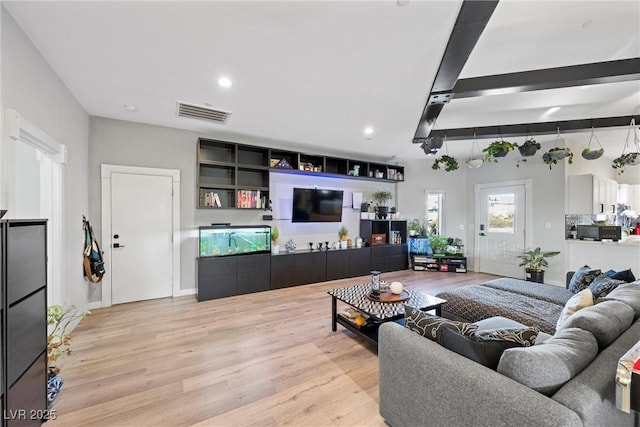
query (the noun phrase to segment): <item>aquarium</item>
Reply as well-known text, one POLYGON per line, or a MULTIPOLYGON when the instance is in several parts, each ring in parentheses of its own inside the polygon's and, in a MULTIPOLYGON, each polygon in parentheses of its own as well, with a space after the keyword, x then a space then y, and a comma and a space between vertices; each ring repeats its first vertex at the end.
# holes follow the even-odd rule
POLYGON ((258 253, 271 252, 270 226, 204 226, 199 228, 199 257, 211 257, 258 253))

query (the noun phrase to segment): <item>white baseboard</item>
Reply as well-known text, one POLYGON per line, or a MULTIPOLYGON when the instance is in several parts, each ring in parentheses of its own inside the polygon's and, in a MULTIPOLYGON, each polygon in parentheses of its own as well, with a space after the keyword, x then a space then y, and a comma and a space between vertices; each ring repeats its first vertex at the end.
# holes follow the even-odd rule
POLYGON ((181 289, 177 296, 184 296, 191 295, 195 295, 197 292, 196 288, 193 288, 189 289, 181 289))
POLYGON ((89 310, 102 308, 102 301, 97 301, 93 302, 89 302, 88 308, 89 310))

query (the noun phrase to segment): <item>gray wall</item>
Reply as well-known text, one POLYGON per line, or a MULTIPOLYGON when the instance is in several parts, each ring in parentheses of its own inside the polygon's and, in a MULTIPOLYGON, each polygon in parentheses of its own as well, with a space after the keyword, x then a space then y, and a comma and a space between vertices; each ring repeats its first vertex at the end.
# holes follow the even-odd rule
POLYGON ((63 247, 64 253, 63 280, 65 303, 70 303, 85 307, 87 303, 87 287, 82 275, 82 215, 87 214, 89 188, 87 180, 89 116, 19 27, 5 8, 1 6, 1 47, 2 65, 1 80, 2 90, 1 94, 2 114, 5 108, 15 109, 27 120, 67 147, 68 151, 68 161, 64 168, 64 190, 63 247))

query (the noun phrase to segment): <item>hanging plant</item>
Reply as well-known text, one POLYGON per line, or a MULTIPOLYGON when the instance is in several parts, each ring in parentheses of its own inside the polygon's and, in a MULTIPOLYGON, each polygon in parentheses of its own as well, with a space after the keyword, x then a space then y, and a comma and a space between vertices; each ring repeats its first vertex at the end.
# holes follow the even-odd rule
POLYGON ((594 160, 599 158, 604 154, 604 149, 598 139, 594 132, 593 125, 591 131, 591 136, 587 147, 583 149, 581 154, 584 159, 589 160, 594 160), (594 139, 600 148, 598 149, 591 149, 591 146, 594 139))
POLYGON ((435 159, 434 163, 431 169, 438 170, 442 168, 446 171, 449 172, 457 170, 459 167, 458 161, 453 157, 449 155, 448 151, 448 147, 446 139, 446 135, 445 133, 443 142, 444 154, 440 157, 435 159))
POLYGON ((630 123, 629 128, 626 139, 622 154, 620 156, 613 160, 612 167, 615 169, 619 169, 618 174, 624 173, 625 167, 630 166, 636 165, 640 164, 640 144, 636 127, 635 126, 635 119, 632 119, 630 123), (629 137, 632 130, 634 135, 635 152, 627 152, 629 144, 629 137))
POLYGON ((573 154, 571 150, 564 144, 564 139, 560 138, 559 126, 557 129, 557 134, 554 148, 550 149, 550 150, 543 154, 543 161, 548 165, 551 170, 553 165, 557 164, 558 160, 567 159, 569 165, 573 163, 573 154))
MULTIPOLYGON (((541 149, 541 144, 536 142, 536 140, 532 138, 527 138, 523 144, 517 147, 520 153, 523 157, 529 157, 534 156, 537 150, 541 149)), ((526 162, 526 159, 522 160, 526 162)))
POLYGON ((454 171, 460 168, 457 160, 453 157, 448 155, 443 155, 435 160, 433 166, 432 164, 432 169, 436 170, 443 169, 448 172, 454 171))
POLYGON ((484 162, 484 159, 481 154, 478 145, 477 145, 475 129, 474 128, 474 133, 473 137, 472 148, 470 157, 466 161, 467 166, 470 168, 478 168, 482 166, 484 162))
POLYGON ((502 140, 492 142, 489 146, 483 149, 485 160, 497 163, 499 157, 505 157, 509 152, 514 150, 517 148, 517 144, 512 143, 501 139, 502 140))

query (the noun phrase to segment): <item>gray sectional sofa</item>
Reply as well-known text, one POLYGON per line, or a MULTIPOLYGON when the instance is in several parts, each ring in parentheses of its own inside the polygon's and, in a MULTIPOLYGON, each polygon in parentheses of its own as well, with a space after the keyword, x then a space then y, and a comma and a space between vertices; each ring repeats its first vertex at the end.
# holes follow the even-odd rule
MULTIPOLYGON (((380 413, 391 427, 414 426, 492 426, 634 426, 634 415, 617 410, 615 402, 615 377, 618 360, 640 340, 640 285, 629 284, 620 286, 592 307, 583 308, 573 315, 556 331, 553 323, 553 331, 530 347, 512 348, 505 350, 495 371, 462 356, 393 322, 383 324, 379 331, 379 361, 380 413)), ((505 284, 530 289, 532 294, 548 299, 569 300, 563 289, 546 289, 530 282, 505 284)), ((532 298, 531 304, 545 299, 532 298)), ((498 286, 497 293, 505 292, 498 286)), ((558 315, 563 308, 558 304, 558 315)))

